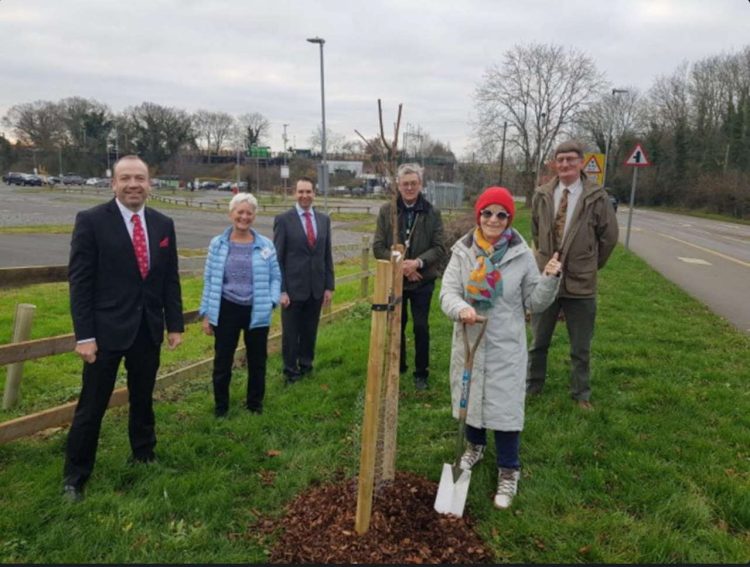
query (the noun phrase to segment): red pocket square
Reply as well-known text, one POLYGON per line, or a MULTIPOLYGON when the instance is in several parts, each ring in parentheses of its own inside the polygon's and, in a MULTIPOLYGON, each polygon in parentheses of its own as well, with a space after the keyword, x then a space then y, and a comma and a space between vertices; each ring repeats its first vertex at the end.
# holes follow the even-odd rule
POLYGON ((164 237, 159 243, 159 247, 161 248, 165 248, 169 246, 169 237, 164 237))

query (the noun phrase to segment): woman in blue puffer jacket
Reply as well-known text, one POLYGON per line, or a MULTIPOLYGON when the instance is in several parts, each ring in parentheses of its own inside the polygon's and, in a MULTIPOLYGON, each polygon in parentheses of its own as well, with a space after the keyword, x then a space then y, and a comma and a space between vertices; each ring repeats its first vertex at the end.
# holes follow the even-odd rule
POLYGON ((273 242, 250 228, 256 216, 257 199, 249 193, 239 193, 232 198, 229 205, 229 217, 233 225, 211 240, 205 265, 203 294, 199 311, 204 333, 214 337, 215 358, 212 377, 215 403, 215 416, 222 417, 228 413, 230 385, 234 355, 238 343, 240 331, 244 331, 248 374, 246 406, 251 413, 262 413, 264 399, 268 333, 273 309, 279 303, 281 275, 273 242))

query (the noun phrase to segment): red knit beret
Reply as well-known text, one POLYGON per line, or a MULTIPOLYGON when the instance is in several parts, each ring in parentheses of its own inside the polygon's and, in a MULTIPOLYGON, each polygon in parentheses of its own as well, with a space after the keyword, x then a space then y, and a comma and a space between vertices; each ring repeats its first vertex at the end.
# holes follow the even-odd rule
POLYGON ((499 205, 503 207, 510 216, 508 223, 509 228, 515 213, 515 204, 512 196, 509 190, 503 187, 494 186, 486 188, 483 192, 477 199, 474 206, 477 224, 479 224, 481 211, 490 205, 499 205))

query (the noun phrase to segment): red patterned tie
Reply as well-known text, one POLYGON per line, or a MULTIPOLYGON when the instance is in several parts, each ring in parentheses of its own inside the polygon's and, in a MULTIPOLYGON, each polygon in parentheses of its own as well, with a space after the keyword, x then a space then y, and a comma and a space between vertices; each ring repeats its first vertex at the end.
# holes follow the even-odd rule
POLYGON ((140 273, 143 279, 146 279, 148 272, 148 254, 146 244, 145 233, 139 215, 135 214, 131 218, 133 225, 133 245, 140 273))
POLYGON ((308 243, 311 248, 315 247, 316 239, 315 234, 311 219, 311 212, 304 212, 303 214, 305 218, 306 231, 308 243))

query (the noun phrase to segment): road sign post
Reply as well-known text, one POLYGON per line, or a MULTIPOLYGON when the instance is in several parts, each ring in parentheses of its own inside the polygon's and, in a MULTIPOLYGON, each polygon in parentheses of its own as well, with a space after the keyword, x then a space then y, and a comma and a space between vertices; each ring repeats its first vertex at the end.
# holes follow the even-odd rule
POLYGON ((625 244, 626 249, 629 249, 629 244, 632 221, 632 217, 634 206, 637 181, 638 168, 651 165, 640 143, 638 143, 629 155, 628 159, 625 161, 625 165, 633 167, 633 174, 630 197, 628 215, 628 219, 625 244))

